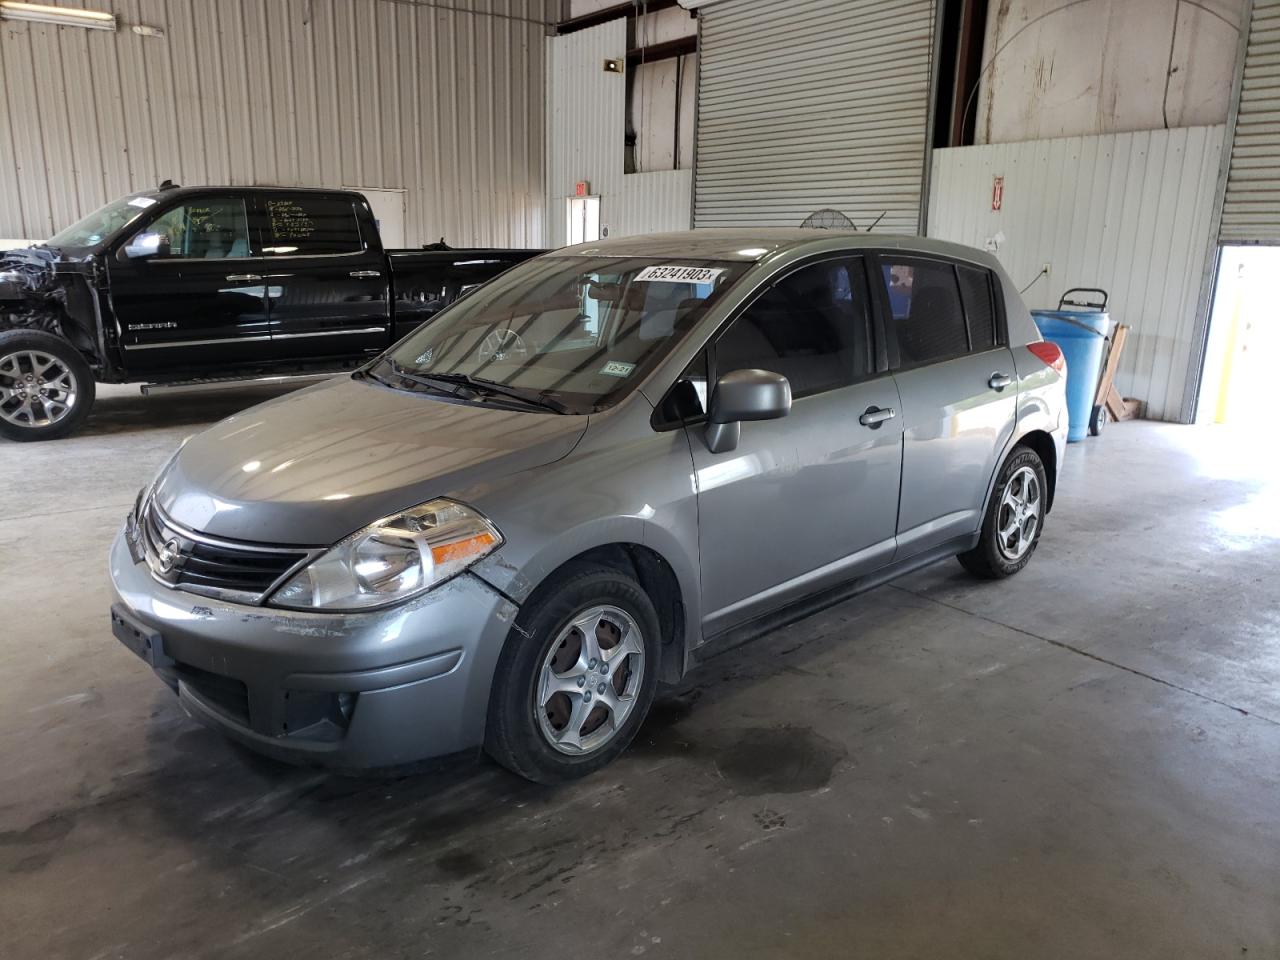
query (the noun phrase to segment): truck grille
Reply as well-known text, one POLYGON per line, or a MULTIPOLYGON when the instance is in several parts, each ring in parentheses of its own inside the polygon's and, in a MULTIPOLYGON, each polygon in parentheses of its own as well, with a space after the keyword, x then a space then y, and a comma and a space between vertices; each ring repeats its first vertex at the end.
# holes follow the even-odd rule
POLYGON ((221 540, 190 531, 170 521, 154 502, 143 504, 139 523, 141 544, 146 561, 154 577, 164 584, 198 594, 245 603, 260 603, 284 577, 313 556, 316 551, 303 548, 285 548, 221 540))

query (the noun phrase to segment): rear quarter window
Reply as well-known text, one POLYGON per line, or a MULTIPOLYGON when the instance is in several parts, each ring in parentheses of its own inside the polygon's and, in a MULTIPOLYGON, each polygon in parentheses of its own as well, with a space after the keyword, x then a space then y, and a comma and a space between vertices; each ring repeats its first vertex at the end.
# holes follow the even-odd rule
POLYGON ((968 322, 973 351, 978 352, 994 347, 998 344, 997 315, 994 299, 994 279, 989 270, 962 265, 957 268, 965 312, 968 322))

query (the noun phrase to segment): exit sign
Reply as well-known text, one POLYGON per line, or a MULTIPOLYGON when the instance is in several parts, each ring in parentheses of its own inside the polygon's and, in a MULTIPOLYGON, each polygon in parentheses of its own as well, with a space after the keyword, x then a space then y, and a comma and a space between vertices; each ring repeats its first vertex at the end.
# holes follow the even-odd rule
POLYGON ((574 189, 574 197, 585 197, 590 195, 589 182, 587 181, 576 181, 574 189))

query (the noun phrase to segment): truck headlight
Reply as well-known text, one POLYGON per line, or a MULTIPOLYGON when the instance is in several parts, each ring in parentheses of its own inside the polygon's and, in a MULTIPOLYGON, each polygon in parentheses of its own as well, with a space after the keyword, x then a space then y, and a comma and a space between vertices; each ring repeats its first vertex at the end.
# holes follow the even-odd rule
POLYGON ((379 520, 333 546, 297 573, 268 600, 269 606, 317 610, 364 610, 396 603, 425 592, 460 573, 503 544, 501 533, 483 516, 471 508, 448 499, 435 499, 396 515, 379 520))

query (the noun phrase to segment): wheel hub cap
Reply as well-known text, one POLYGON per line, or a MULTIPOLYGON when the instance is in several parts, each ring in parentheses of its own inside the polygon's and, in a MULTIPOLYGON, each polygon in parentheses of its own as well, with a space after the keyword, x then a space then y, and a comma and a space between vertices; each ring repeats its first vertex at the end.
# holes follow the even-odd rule
POLYGON ((50 426, 64 419, 73 409, 77 401, 79 390, 75 376, 65 364, 53 355, 37 350, 19 350, 0 356, 0 418, 16 426, 32 429, 50 426))
POLYGON ((1041 517, 1042 503, 1040 483, 1036 473, 1029 467, 1020 467, 1008 480, 1002 492, 996 522, 997 544, 1001 554, 1008 561, 1019 561, 1034 544, 1041 517))
POLYGON ((547 653, 536 684, 533 707, 539 730, 550 746, 562 753, 579 756, 598 750, 614 738, 633 710, 645 671, 644 642, 638 626, 629 614, 613 605, 597 605, 576 614, 561 631, 547 653))

